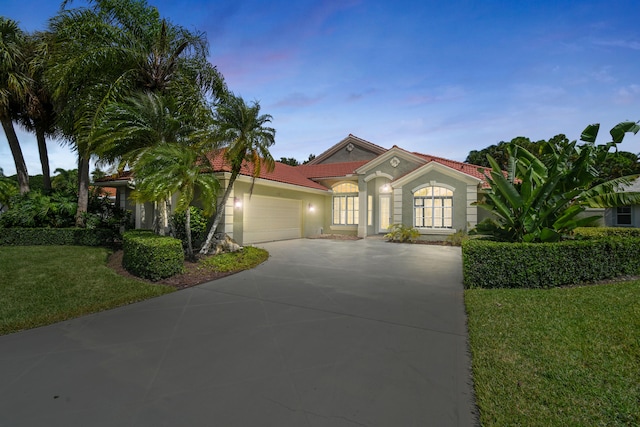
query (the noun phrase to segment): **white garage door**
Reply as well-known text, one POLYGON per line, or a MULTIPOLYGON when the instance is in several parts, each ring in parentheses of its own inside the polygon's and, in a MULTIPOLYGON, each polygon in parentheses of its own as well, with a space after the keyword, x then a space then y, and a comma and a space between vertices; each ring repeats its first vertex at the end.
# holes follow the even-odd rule
POLYGON ((301 238, 301 200, 295 200, 254 195, 250 197, 245 195, 243 203, 243 244, 247 244, 279 240, 301 238))

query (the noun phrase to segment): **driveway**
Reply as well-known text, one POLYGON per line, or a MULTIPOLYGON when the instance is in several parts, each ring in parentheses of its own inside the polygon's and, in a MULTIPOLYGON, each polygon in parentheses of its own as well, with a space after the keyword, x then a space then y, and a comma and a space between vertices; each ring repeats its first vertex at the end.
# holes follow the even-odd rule
POLYGON ((462 286, 460 248, 393 244, 375 239, 345 241, 304 239, 263 244, 272 257, 256 269, 150 300, 45 327, 0 337, 0 426, 275 426, 469 426, 475 423, 462 286))

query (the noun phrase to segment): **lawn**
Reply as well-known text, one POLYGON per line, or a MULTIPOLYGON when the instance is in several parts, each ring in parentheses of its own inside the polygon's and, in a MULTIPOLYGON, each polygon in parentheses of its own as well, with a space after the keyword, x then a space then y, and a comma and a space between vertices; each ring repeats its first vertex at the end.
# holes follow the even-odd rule
POLYGON ((465 291, 465 302, 467 307, 476 397, 483 426, 511 426, 516 425, 539 426, 640 426, 640 281, 622 283, 566 288, 544 289, 474 289, 465 291))
POLYGON ((53 323, 86 314, 112 308, 174 291, 172 287, 147 283, 120 276, 106 265, 109 250, 104 248, 67 246, 0 246, 0 335, 53 323))

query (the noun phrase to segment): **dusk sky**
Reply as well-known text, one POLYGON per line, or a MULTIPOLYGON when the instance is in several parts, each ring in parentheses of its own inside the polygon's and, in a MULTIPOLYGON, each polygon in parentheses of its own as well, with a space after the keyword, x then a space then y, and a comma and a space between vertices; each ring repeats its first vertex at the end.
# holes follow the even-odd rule
MULTIPOLYGON (((469 151, 524 135, 536 141, 562 133, 576 140, 587 124, 598 122, 602 124, 599 142, 607 142, 609 128, 623 120, 640 121, 640 1, 371 1, 367 0, 285 1, 189 1, 149 0, 163 17, 190 29, 205 32, 210 44, 210 60, 224 75, 230 90, 248 100, 259 100, 263 113, 272 114, 277 140, 271 151, 275 158, 294 157, 301 161, 334 145, 350 133, 387 148, 397 145, 408 150, 464 161, 469 151)), ((17 20, 25 31, 45 29, 49 18, 55 14, 61 2, 53 0, 1 0, 0 15, 17 20)), ((49 145, 51 168, 76 169, 75 158, 69 147, 52 140, 49 145)), ((35 138, 21 130, 19 135, 30 175, 41 173, 35 138)), ((0 166, 8 176, 16 172, 5 135, 0 133, 0 166)), ((619 149, 640 153, 640 135, 627 137, 619 149)), ((71 6, 84 4, 75 0, 71 6)))

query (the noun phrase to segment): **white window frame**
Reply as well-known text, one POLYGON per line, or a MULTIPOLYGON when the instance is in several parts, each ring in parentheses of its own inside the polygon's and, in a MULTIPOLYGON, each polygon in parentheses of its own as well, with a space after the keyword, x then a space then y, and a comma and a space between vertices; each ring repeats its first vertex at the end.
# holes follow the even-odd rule
POLYGON ((359 223, 359 195, 357 183, 348 181, 336 184, 332 189, 334 193, 332 200, 332 226, 357 226, 359 223), (352 187, 351 191, 344 191, 345 184, 350 186, 355 186, 355 192, 352 187))
POLYGON ((413 189, 413 219, 414 227, 419 229, 434 230, 453 230, 454 205, 453 200, 454 192, 454 188, 447 185, 432 182, 432 183, 413 189), (415 194, 424 190, 430 190, 431 195, 417 196, 415 194), (444 190, 449 194, 443 195, 435 195, 435 189, 444 190), (447 201, 450 201, 450 206, 447 206, 447 201), (429 222, 429 218, 431 225, 427 225, 429 222), (422 212, 418 215, 419 210, 422 212))

